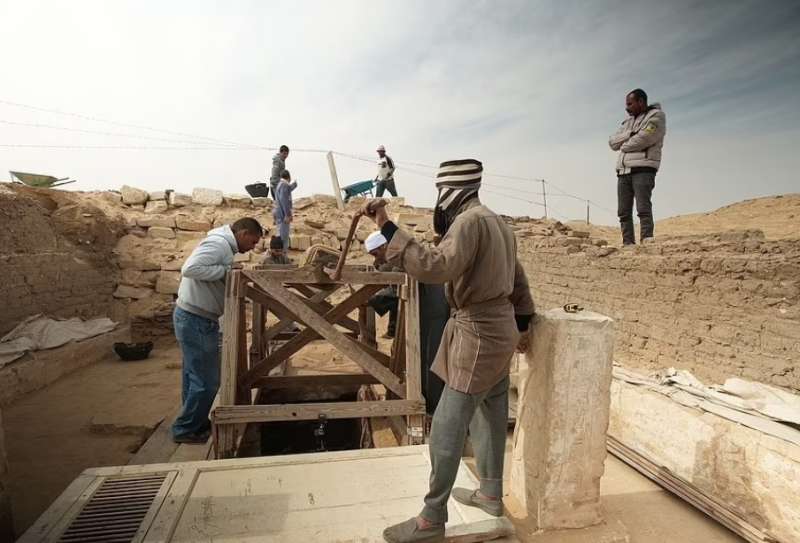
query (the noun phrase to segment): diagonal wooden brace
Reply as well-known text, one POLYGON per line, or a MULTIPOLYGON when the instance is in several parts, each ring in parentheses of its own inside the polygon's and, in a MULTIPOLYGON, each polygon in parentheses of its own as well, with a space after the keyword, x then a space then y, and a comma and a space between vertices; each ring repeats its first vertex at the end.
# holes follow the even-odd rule
POLYGON ((406 388, 399 378, 380 362, 355 345, 328 320, 308 307, 293 294, 283 288, 280 284, 253 278, 273 299, 297 315, 312 329, 328 341, 340 352, 355 362, 366 371, 377 378, 384 386, 404 398, 406 394, 406 388))

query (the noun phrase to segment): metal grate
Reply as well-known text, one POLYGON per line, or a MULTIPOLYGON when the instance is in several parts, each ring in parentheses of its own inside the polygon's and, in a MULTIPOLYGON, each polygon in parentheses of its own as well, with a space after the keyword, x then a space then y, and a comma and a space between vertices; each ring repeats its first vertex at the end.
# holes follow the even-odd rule
POLYGON ((167 473, 155 473, 136 476, 109 478, 103 482, 61 536, 58 542, 69 543, 82 542, 127 543, 132 541, 167 477, 167 473))

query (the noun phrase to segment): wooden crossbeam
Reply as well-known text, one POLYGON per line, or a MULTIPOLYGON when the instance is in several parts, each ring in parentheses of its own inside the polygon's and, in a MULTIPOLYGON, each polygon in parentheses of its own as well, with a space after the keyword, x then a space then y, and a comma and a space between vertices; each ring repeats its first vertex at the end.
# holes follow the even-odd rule
POLYGON ((274 376, 262 377, 253 384, 262 390, 291 389, 302 389, 322 387, 351 387, 366 385, 377 384, 378 380, 374 376, 365 373, 363 374, 332 374, 310 375, 274 376))
POLYGON ((326 319, 301 302, 295 295, 284 289, 280 284, 257 277, 250 277, 277 302, 296 314, 311 328, 317 333, 322 336, 340 352, 355 362, 363 369, 376 377, 382 384, 402 397, 406 397, 406 390, 399 378, 395 375, 383 364, 355 345, 326 319))
POLYGON ((413 400, 383 400, 376 401, 342 402, 294 404, 219 406, 215 409, 212 416, 214 424, 221 425, 284 421, 316 420, 322 417, 329 419, 363 418, 421 414, 425 411, 425 401, 413 400))
POLYGON ((320 285, 337 284, 370 285, 374 284, 383 285, 401 285, 406 283, 406 274, 401 272, 358 271, 345 269, 340 280, 334 281, 325 273, 317 274, 313 269, 302 268, 297 269, 243 270, 247 278, 258 283, 257 278, 263 281, 273 281, 281 283, 306 284, 316 284, 320 285))
MULTIPOLYGON (((272 369, 297 352, 319 335, 313 328, 308 328, 295 336, 267 357, 262 363, 254 365, 241 379, 244 386, 251 387, 257 378, 267 375, 272 369)), ((335 322, 369 300, 369 298, 383 287, 379 285, 366 285, 357 291, 348 298, 325 314, 322 318, 329 323, 335 322)), ((301 305, 302 309, 310 310, 301 305)))

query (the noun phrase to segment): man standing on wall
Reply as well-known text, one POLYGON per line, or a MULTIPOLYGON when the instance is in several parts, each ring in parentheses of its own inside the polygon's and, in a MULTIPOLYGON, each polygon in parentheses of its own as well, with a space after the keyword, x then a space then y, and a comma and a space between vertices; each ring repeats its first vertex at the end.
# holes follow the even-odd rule
POLYGON ((291 192, 297 187, 297 182, 292 182, 289 170, 284 170, 281 174, 281 179, 274 191, 274 197, 273 218, 279 234, 283 242, 283 249, 288 252, 290 245, 290 226, 293 219, 293 205, 291 192))
POLYGON ((502 515, 502 477, 508 413, 509 364, 514 349, 527 349, 527 330, 534 308, 525 274, 516 257, 516 239, 504 220, 479 202, 478 193, 481 183, 482 163, 473 159, 442 162, 435 181, 439 193, 434 213, 434 229, 443 238, 437 247, 425 247, 390 221, 385 206, 373 211, 367 204, 362 212, 373 218, 388 242, 387 259, 421 282, 445 284, 446 295, 453 314, 447 323, 432 370, 443 379, 446 385, 433 418, 429 442, 432 471, 424 507, 418 516, 386 529, 383 537, 390 543, 431 542, 442 541, 447 517, 447 502, 452 491, 454 499, 466 505, 477 507, 495 516, 502 515), (474 446, 480 483, 478 490, 453 489, 468 429, 474 446))
POLYGON ((397 193, 394 178, 395 165, 391 157, 387 155, 384 145, 378 145, 377 152, 379 157, 378 162, 378 173, 375 179, 376 185, 376 196, 381 197, 387 189, 391 195, 396 197, 397 193))
POLYGON ((289 154, 289 148, 285 145, 281 145, 278 153, 275 154, 272 160, 272 167, 270 179, 270 184, 273 200, 276 200, 276 189, 281 179, 281 175, 286 169, 285 162, 289 154))
POLYGON ((619 129, 609 139, 609 145, 613 151, 619 151, 616 169, 618 177, 618 212, 624 245, 635 245, 635 235, 632 213, 634 198, 640 222, 640 241, 653 237, 654 231, 651 196, 655 186, 655 177, 661 162, 663 141, 666 131, 666 116, 657 102, 649 106, 647 94, 641 89, 635 89, 626 96, 626 111, 629 115, 622 123, 619 129))
POLYGON ((175 333, 182 352, 182 411, 172 426, 173 440, 178 443, 205 443, 209 437, 210 427, 208 415, 219 386, 220 366, 220 339, 219 318, 223 314, 226 274, 232 268, 235 252, 244 253, 252 250, 263 236, 263 229, 257 220, 248 217, 237 220, 233 225, 227 225, 211 230, 195 249, 183 265, 176 306, 173 317, 175 333))

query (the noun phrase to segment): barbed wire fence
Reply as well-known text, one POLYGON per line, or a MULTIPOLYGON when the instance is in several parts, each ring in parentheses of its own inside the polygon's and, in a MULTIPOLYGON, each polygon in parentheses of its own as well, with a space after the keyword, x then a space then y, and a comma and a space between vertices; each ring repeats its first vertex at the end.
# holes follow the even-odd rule
MULTIPOLYGON (((0 125, 15 127, 135 140, 145 143, 91 145, 77 144, 1 143, 0 148, 13 149, 87 150, 182 151, 278 151, 280 147, 241 142, 145 125, 128 123, 94 116, 25 104, 8 100, 0 99, 0 105, 35 113, 74 119, 83 122, 97 123, 129 130, 124 131, 102 130, 46 123, 0 119, 0 125), (130 130, 144 131, 150 134, 135 133, 130 130)), ((586 207, 586 224, 590 222, 592 208, 605 212, 616 219, 616 212, 590 199, 571 193, 549 180, 484 171, 484 179, 481 190, 494 196, 532 205, 540 209, 545 218, 571 220, 552 203, 554 199, 569 199, 581 202, 586 207), (526 183, 528 186, 499 185, 495 180, 507 180, 526 183)), ((415 161, 395 160, 396 170, 421 178, 432 179, 439 166, 415 161)), ((375 164, 376 158, 341 151, 318 148, 291 148, 292 153, 328 154, 345 159, 375 164)))

